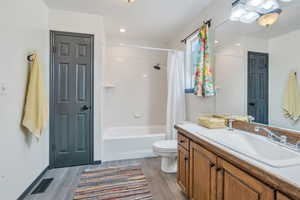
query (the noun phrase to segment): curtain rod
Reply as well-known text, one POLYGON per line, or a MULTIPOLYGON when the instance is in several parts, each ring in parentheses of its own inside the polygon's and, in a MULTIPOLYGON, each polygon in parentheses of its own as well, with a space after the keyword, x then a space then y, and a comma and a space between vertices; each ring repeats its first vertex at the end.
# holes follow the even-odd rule
MULTIPOLYGON (((188 39, 192 36, 199 31, 200 28, 197 29, 190 34, 185 38, 182 40, 181 39, 181 43, 186 43, 187 39, 188 39)), ((212 27, 211 26, 212 19, 210 19, 206 21, 203 21, 203 25, 204 24, 208 25, 208 27, 212 27)))

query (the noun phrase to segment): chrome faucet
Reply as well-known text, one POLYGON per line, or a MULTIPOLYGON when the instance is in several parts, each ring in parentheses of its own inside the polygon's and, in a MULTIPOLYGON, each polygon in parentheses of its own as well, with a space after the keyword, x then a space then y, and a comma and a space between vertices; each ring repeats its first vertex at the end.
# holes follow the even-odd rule
POLYGON ((233 131, 234 130, 233 126, 233 122, 236 121, 232 119, 228 119, 228 129, 229 131, 233 131))
MULTIPOLYGON (((258 132, 261 130, 263 130, 268 133, 267 137, 275 141, 285 144, 287 143, 287 136, 279 135, 278 135, 274 133, 270 130, 264 127, 261 127, 257 126, 256 128, 255 126, 255 131, 258 132)), ((299 147, 300 145, 300 140, 299 142, 299 147)))
POLYGON ((300 141, 299 141, 295 144, 288 142, 288 137, 283 135, 278 135, 274 133, 270 130, 264 127, 261 127, 257 126, 256 128, 255 126, 255 131, 257 132, 261 130, 263 130, 268 133, 267 137, 272 141, 274 142, 274 141, 279 143, 283 146, 290 149, 295 151, 300 152, 300 141))

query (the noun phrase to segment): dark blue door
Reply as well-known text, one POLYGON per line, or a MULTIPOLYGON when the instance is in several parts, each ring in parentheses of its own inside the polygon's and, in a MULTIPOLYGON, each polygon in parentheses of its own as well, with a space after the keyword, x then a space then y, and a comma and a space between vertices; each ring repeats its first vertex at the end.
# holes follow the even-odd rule
POLYGON ((52 50, 51 97, 51 146, 51 165, 54 167, 66 167, 70 166, 88 164, 92 162, 93 138, 93 113, 92 109, 93 89, 93 36, 89 35, 73 33, 56 32, 52 32, 52 50))
POLYGON ((252 52, 248 52, 248 115, 255 117, 255 122, 264 124, 268 124, 268 64, 268 54, 264 53, 252 52))

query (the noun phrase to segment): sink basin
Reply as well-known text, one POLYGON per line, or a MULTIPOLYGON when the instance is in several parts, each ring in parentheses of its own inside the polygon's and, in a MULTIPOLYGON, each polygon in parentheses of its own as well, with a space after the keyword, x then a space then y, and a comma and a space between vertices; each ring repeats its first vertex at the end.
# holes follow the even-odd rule
POLYGON ((219 132, 217 131, 209 134, 201 135, 210 140, 228 148, 236 152, 240 153, 257 161, 263 163, 272 167, 281 168, 293 166, 300 165, 300 153, 289 149, 278 144, 272 142, 266 137, 248 133, 239 130, 235 130, 231 132, 227 131, 223 131, 219 132))

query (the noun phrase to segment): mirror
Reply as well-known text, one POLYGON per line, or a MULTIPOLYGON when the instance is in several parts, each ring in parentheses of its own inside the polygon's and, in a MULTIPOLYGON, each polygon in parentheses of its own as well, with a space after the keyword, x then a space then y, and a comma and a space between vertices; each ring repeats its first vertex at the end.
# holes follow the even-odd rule
POLYGON ((300 130, 300 120, 294 120, 286 116, 283 107, 284 103, 284 99, 287 95, 286 91, 292 72, 298 78, 297 91, 299 92, 300 85, 300 5, 299 1, 294 1, 286 3, 281 3, 282 12, 277 22, 269 27, 265 27, 261 26, 256 23, 249 24, 227 20, 225 23, 215 28, 214 54, 215 58, 215 77, 217 94, 216 99, 216 113, 250 115, 255 117, 255 122, 278 127, 300 130))

